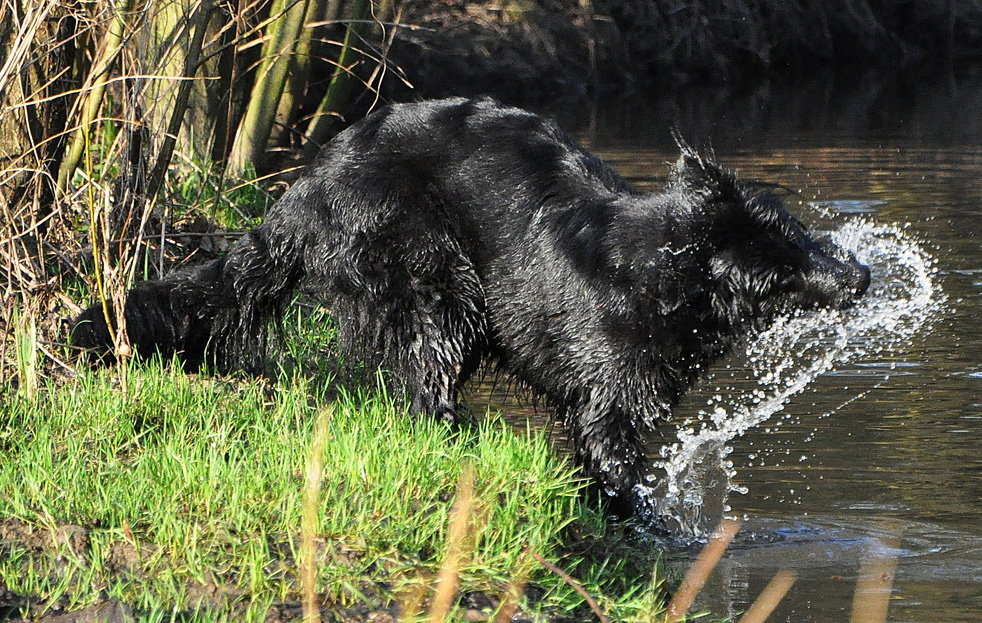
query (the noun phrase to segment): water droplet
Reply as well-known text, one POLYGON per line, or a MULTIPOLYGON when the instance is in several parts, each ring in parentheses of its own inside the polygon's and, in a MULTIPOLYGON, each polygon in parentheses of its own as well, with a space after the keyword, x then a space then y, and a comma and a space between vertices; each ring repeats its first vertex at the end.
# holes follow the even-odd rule
MULTIPOLYGON (((906 226, 878 225, 857 216, 832 233, 833 242, 854 253, 859 261, 871 267, 875 277, 867 295, 853 308, 844 311, 832 310, 793 314, 780 318, 747 345, 747 359, 759 386, 746 396, 725 385, 715 387, 716 394, 705 404, 712 410, 699 412, 700 425, 687 424, 677 432, 677 441, 661 448, 658 467, 666 472, 645 494, 653 516, 658 516, 679 533, 703 538, 725 512, 728 493, 746 493, 748 488, 735 482, 737 468, 729 457, 733 449, 728 443, 748 430, 765 424, 774 414, 782 412, 788 400, 820 375, 862 357, 880 356, 894 362, 913 336, 935 323, 945 306, 945 299, 934 279, 937 261, 904 230, 906 226)), ((749 465, 765 465, 760 452, 747 454, 749 465)), ((768 434, 793 414, 788 414, 763 428, 768 434)), ((821 432, 816 427, 803 441, 810 442, 821 432)), ((863 397, 866 392, 856 395, 844 404, 863 397)), ((798 462, 807 461, 808 455, 801 454, 798 462)), ((834 414, 834 410, 819 415, 824 418, 834 414)), ((791 448, 786 446, 783 455, 790 456, 791 448)), ((815 206, 831 214, 820 202, 815 206)), ((732 371, 734 366, 728 363, 723 370, 732 371)), ((800 497, 790 502, 800 504, 800 497)))

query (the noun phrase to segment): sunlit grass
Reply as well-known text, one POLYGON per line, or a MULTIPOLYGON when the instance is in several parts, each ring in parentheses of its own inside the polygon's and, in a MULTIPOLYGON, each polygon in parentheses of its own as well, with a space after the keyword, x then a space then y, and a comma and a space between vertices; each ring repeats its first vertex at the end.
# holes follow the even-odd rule
MULTIPOLYGON (((300 304, 286 317, 285 338, 269 366, 275 382, 186 374, 178 364, 156 360, 129 364, 127 392, 120 387, 117 369, 81 370, 74 380, 41 381, 34 392, 10 391, 0 397, 0 585, 19 600, 20 611, 35 617, 51 609, 68 612, 108 603, 126 604, 141 621, 172 621, 175 615, 197 621, 263 621, 278 608, 297 616, 305 604, 308 621, 342 607, 394 615, 405 621, 455 621, 476 616, 506 622, 518 610, 552 619, 642 622, 690 620, 693 600, 736 530, 732 523, 722 530, 677 589, 668 609, 655 546, 632 540, 580 499, 582 482, 542 434, 515 430, 491 414, 478 424, 455 429, 427 419, 413 421, 382 388, 351 385, 347 391, 331 384, 337 356, 329 351, 333 327, 324 310, 300 304), (468 612, 463 596, 484 594, 493 605, 481 613, 468 612)), ((852 619, 877 623, 886 617, 895 560, 872 558, 858 586, 852 619)), ((793 570, 781 571, 741 621, 764 621, 793 584, 793 570)))
POLYGON ((172 613, 195 613, 195 620, 263 620, 275 605, 302 603, 301 563, 311 559, 313 601, 322 608, 349 607, 396 611, 409 595, 418 594, 421 614, 429 608, 445 558, 451 509, 464 465, 471 466, 473 486, 467 553, 455 563, 456 589, 448 607, 450 621, 463 616, 459 595, 481 592, 532 612, 578 613, 585 602, 572 587, 534 561, 533 553, 568 569, 620 621, 660 603, 660 590, 650 582, 652 566, 626 553, 629 549, 580 498, 581 481, 541 434, 513 430, 492 414, 476 425, 453 429, 436 421, 407 418, 398 402, 378 388, 339 390, 330 386, 331 365, 322 363, 332 327, 321 310, 288 317, 287 342, 271 366, 277 382, 227 379, 185 373, 178 364, 156 360, 129 364, 126 392, 119 386, 116 369, 83 370, 72 380, 42 384, 32 399, 13 391, 6 396, 0 431, 0 523, 8 536, 0 546, 0 579, 34 616, 53 605, 67 612, 115 598, 133 608, 141 620, 169 620, 172 613), (324 409, 319 494, 315 496, 309 539, 301 554, 304 485, 315 421, 324 409), (581 554, 582 541, 614 543, 603 556, 581 554), (533 590, 514 593, 518 580, 533 590))

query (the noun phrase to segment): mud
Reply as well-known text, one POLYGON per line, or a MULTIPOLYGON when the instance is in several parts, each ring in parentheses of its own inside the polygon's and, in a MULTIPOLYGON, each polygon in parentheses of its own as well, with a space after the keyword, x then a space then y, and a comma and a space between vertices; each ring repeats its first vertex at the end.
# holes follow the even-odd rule
MULTIPOLYGON (((53 572, 57 574, 71 566, 87 567, 90 554, 90 529, 74 524, 61 525, 52 530, 32 525, 17 519, 0 519, 0 559, 11 556, 12 551, 38 559, 49 558, 56 562, 53 572)), ((43 601, 33 596, 19 594, 9 589, 4 579, 0 577, 0 623, 34 622, 39 623, 129 623, 137 620, 144 613, 115 598, 105 598, 87 607, 69 607, 59 601, 43 601)), ((366 601, 352 604, 323 601, 319 604, 321 620, 327 623, 392 623, 399 618, 399 604, 390 598, 392 587, 362 582, 356 588, 366 601)), ((188 581, 183 590, 188 603, 196 604, 195 608, 178 616, 178 620, 194 620, 194 610, 218 611, 230 614, 230 620, 245 612, 250 600, 247 593, 230 580, 208 573, 204 582, 188 581)), ((144 562, 154 556, 156 549, 152 544, 121 541, 114 542, 103 566, 102 577, 97 580, 108 587, 114 581, 144 578, 144 562)), ((459 603, 466 621, 476 622, 489 620, 499 604, 497 597, 483 593, 469 593, 462 596, 459 603)), ((303 620, 303 605, 299 598, 271 604, 264 620, 268 623, 283 623, 303 620)), ((263 571, 269 575, 285 574, 298 568, 287 543, 269 545, 281 557, 263 571)), ((318 546, 318 558, 355 567, 357 555, 339 546, 321 542, 318 546)), ((514 623, 530 623, 535 619, 519 609, 511 619, 514 623)), ((538 620, 560 623, 567 619, 557 617, 538 620)))

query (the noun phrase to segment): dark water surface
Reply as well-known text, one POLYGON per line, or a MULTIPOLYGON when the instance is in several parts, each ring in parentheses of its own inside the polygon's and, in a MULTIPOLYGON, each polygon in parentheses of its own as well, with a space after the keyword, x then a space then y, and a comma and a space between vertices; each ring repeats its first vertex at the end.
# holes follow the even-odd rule
MULTIPOLYGON (((729 515, 744 520, 742 531, 702 593, 701 606, 718 616, 742 613, 779 569, 794 569, 799 579, 770 621, 847 621, 861 562, 873 551, 896 559, 897 566, 888 620, 933 623, 982 620, 982 273, 982 86, 949 82, 911 91, 895 86, 838 94, 834 85, 757 92, 739 97, 695 92, 664 101, 603 106, 581 120, 580 139, 639 187, 659 186, 676 154, 667 130, 675 124, 694 145, 710 138, 718 159, 746 178, 778 182, 801 192, 806 204, 798 211, 807 223, 814 205, 879 224, 895 224, 937 259, 935 278, 946 300, 932 327, 916 333, 902 348, 858 357, 814 379, 804 391, 790 399, 779 414, 730 442, 735 484, 747 491, 728 496, 729 515), (887 545, 899 535, 899 548, 887 545)), ((753 391, 754 382, 736 354, 726 369, 693 391, 676 414, 681 422, 711 402, 721 380, 733 391, 753 391)), ((509 405, 505 415, 523 423, 529 414, 509 405)), ((680 569, 688 565, 680 551, 680 569)))

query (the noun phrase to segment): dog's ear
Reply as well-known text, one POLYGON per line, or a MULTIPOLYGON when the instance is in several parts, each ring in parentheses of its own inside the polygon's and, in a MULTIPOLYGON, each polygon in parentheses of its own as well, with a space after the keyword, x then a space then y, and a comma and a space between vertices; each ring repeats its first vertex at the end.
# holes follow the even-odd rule
POLYGON ((704 189, 707 175, 706 163, 701 154, 685 141, 676 127, 672 133, 680 154, 675 166, 674 174, 677 182, 688 189, 704 189))
POLYGON ((674 171, 675 185, 685 191, 708 199, 726 197, 736 192, 736 180, 734 174, 715 162, 712 150, 707 150, 706 154, 701 153, 690 145, 675 131, 673 135, 680 152, 674 171))

